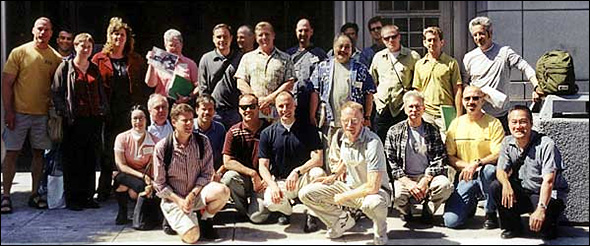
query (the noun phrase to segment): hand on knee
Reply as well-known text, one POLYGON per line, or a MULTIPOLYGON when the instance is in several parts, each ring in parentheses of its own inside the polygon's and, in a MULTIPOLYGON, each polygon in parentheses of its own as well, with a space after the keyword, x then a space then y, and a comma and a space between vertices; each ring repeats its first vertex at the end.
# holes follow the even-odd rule
POLYGON ((184 243, 193 244, 197 243, 197 242, 200 237, 200 230, 198 226, 194 226, 196 227, 193 227, 188 231, 182 235, 182 240, 184 243))

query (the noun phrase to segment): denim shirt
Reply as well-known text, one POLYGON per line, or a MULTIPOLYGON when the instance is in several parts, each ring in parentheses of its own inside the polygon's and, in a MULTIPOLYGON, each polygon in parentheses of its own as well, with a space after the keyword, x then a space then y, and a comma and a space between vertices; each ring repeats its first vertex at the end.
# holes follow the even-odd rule
MULTIPOLYGON (((329 99, 334 81, 333 82, 335 60, 332 56, 327 60, 323 61, 319 64, 311 75, 310 80, 313 84, 314 88, 320 95, 320 101, 326 104, 326 117, 328 123, 334 120, 333 111, 329 103, 330 99, 329 99)), ((351 91, 349 95, 349 100, 362 104, 364 107, 365 101, 365 94, 372 94, 376 92, 376 87, 370 74, 366 66, 350 58, 350 80, 353 83, 350 85, 351 91)))

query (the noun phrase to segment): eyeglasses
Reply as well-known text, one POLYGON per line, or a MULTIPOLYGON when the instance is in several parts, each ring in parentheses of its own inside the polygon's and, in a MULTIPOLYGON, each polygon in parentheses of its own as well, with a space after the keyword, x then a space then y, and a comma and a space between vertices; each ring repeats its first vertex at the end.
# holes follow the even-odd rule
POLYGON ((376 27, 370 28, 370 31, 379 31, 383 28, 380 26, 376 27))
POLYGON ((464 97, 463 99, 464 101, 468 101, 472 100, 475 101, 479 101, 481 97, 479 96, 473 96, 469 97, 464 97))
POLYGON ((352 125, 356 125, 360 123, 360 120, 358 118, 354 118, 346 119, 342 118, 341 121, 342 125, 346 125, 348 124, 352 125))
POLYGON ((240 108, 245 111, 246 110, 250 109, 253 110, 257 108, 257 105, 255 104, 250 104, 246 105, 239 105, 240 108))
POLYGON ((396 39, 399 35, 399 32, 398 34, 390 36, 384 37, 383 36, 383 40, 389 41, 392 40, 396 39))

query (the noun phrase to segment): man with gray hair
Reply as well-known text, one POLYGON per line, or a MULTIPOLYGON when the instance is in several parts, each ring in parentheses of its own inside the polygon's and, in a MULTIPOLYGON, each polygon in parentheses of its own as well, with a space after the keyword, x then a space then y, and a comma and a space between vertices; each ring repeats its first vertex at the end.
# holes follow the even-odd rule
MULTIPOLYGON (((198 80, 197 76, 198 72, 197 64, 191 59, 182 55, 183 43, 183 39, 181 33, 175 29, 169 29, 164 34, 164 43, 166 51, 174 54, 178 56, 178 61, 174 67, 174 74, 170 74, 167 72, 156 68, 150 64, 145 77, 145 83, 150 87, 155 88, 155 92, 169 98, 169 105, 176 103, 187 103, 192 104, 193 100, 198 94, 198 80), (169 95, 168 91, 175 78, 175 75, 181 76, 192 84, 194 88, 190 95, 186 96, 178 95, 169 95)), ((149 60, 154 54, 150 49, 145 57, 149 60)))
POLYGON ((507 95, 504 100, 496 99, 496 107, 490 103, 484 103, 483 110, 487 113, 500 120, 502 124, 505 134, 509 134, 507 115, 510 104, 510 100, 508 92, 510 89, 510 73, 512 68, 516 68, 524 74, 527 80, 531 82, 535 88, 532 96, 534 101, 538 101, 542 92, 538 87, 538 83, 534 69, 524 59, 508 46, 502 46, 492 41, 493 33, 492 21, 488 17, 482 16, 472 19, 469 23, 469 29, 475 44, 479 47, 465 54, 463 61, 466 74, 465 78, 467 83, 481 88, 487 94, 498 92, 507 95))
POLYGON ((333 239, 342 237, 346 231, 354 227, 355 221, 351 214, 345 211, 344 207, 362 210, 373 222, 374 238, 374 245, 382 245, 387 243, 387 211, 391 201, 391 190, 389 186, 389 179, 387 174, 385 153, 380 138, 368 128, 363 125, 364 118, 363 105, 352 101, 348 101, 342 105, 340 112, 340 119, 343 131, 342 136, 334 135, 331 145, 340 145, 340 153, 330 152, 330 158, 338 160, 338 165, 331 176, 315 178, 314 182, 302 188, 299 193, 300 200, 314 212, 326 225, 328 229, 326 236, 333 239), (346 173, 346 182, 339 181, 346 173))
POLYGON ((151 122, 150 126, 148 126, 147 131, 155 136, 159 139, 163 139, 169 134, 173 132, 173 128, 168 119, 169 105, 166 97, 162 95, 157 93, 153 93, 149 98, 147 103, 151 122))
POLYGON ((404 110, 409 119, 396 124, 389 129, 385 142, 385 152, 392 172, 394 192, 394 206, 400 213, 403 220, 408 222, 413 218, 411 203, 423 203, 421 220, 425 223, 432 223, 433 215, 441 204, 453 193, 453 186, 446 176, 446 168, 448 161, 445 145, 437 128, 430 123, 423 121, 422 116, 425 110, 424 97, 419 91, 410 91, 403 96, 404 110))

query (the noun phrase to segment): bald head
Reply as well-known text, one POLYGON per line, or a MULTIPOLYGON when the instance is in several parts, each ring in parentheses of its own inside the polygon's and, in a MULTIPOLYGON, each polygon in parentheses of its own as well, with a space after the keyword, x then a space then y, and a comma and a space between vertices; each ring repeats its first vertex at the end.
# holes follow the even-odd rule
POLYGON ((313 35, 313 29, 309 20, 307 19, 302 19, 300 20, 299 20, 296 26, 296 36, 298 40, 299 46, 302 49, 306 48, 310 46, 311 42, 310 40, 313 35))
POLYGON ((52 28, 52 24, 49 18, 45 17, 41 17, 36 20, 32 29, 33 39, 37 47, 40 48, 44 49, 48 47, 48 43, 53 33, 52 28))

